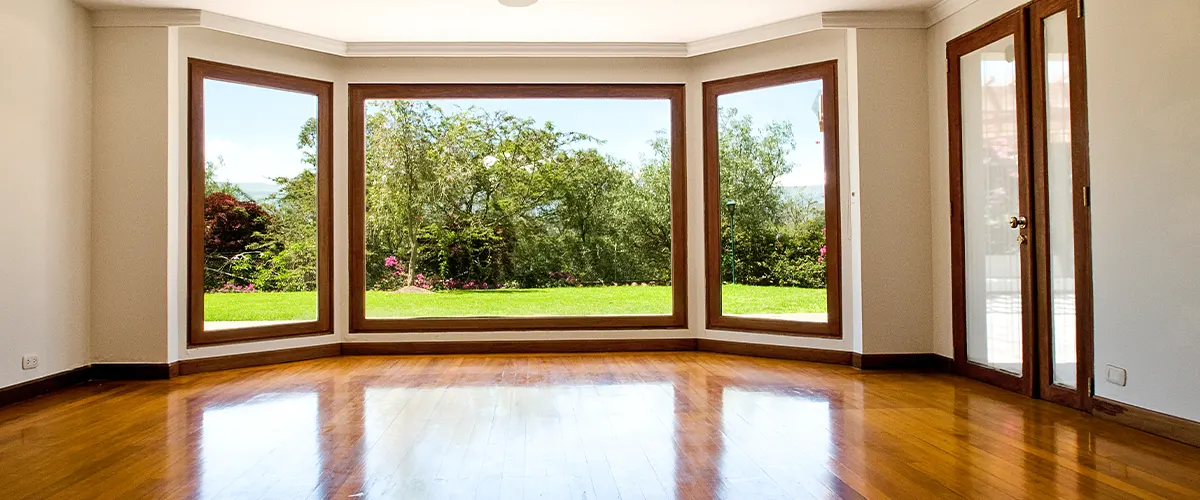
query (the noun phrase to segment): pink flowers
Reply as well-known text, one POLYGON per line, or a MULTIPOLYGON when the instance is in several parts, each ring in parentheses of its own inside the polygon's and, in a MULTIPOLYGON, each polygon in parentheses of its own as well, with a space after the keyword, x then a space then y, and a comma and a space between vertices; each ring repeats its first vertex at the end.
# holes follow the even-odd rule
POLYGON ((392 275, 395 277, 407 276, 406 270, 403 266, 398 260, 395 256, 389 256, 384 259, 384 263, 385 267, 393 269, 392 275))
POLYGON ((212 291, 215 293, 253 293, 258 291, 253 283, 248 284, 243 286, 239 286, 231 282, 228 282, 220 288, 212 291))
POLYGON ((823 262, 825 261, 825 257, 827 253, 827 247, 828 246, 824 245, 820 248, 820 257, 818 258, 818 262, 823 262))

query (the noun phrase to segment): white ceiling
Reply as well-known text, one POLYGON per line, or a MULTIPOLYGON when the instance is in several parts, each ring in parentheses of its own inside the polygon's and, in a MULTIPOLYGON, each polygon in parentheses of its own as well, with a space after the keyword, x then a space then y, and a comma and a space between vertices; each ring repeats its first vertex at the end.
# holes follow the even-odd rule
POLYGON ((89 9, 148 8, 198 9, 346 42, 691 42, 821 12, 899 10, 922 11, 936 4, 939 0, 541 0, 531 7, 515 8, 501 6, 497 0, 75 0, 89 9))

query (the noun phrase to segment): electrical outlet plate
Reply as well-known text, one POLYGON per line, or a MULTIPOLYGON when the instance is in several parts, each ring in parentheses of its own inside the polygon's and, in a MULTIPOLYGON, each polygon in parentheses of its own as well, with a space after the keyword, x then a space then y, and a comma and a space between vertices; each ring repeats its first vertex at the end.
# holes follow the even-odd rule
POLYGON ((37 368, 39 364, 38 358, 36 354, 31 354, 22 356, 22 370, 31 370, 37 368))
POLYGON ((1107 374, 1106 378, 1109 383, 1120 386, 1126 386, 1127 380, 1127 372, 1125 369, 1111 365, 1107 365, 1107 374))

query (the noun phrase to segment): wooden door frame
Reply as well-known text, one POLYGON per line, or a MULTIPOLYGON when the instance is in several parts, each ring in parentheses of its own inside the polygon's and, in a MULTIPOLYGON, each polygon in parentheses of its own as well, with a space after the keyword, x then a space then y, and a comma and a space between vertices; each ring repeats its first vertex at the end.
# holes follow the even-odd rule
MULTIPOLYGON (((1071 389, 1054 384, 1052 285, 1050 243, 1049 199, 1045 194, 1037 199, 1035 228, 1040 237, 1036 246, 1038 257, 1037 301, 1038 307, 1038 378, 1040 397, 1049 401, 1090 412, 1092 401, 1094 325, 1092 288, 1090 202, 1088 195, 1090 176, 1084 24, 1079 3, 1071 0, 1038 0, 1029 5, 1030 32, 1031 96, 1044 96, 1046 92, 1044 45, 1044 19, 1059 13, 1066 12, 1068 35, 1071 116, 1072 193, 1076 323, 1076 389, 1071 389)), ((1047 102, 1042 98, 1034 98, 1032 102, 1034 188, 1037 192, 1048 193, 1047 102)))
POLYGON ((957 373, 1021 393, 1085 411, 1091 411, 1094 382, 1094 317, 1091 251, 1090 171, 1084 24, 1081 3, 1070 0, 1035 0, 947 43, 950 152, 951 229, 955 367, 957 373), (1023 252, 1022 290, 1024 294, 1023 374, 1020 380, 966 360, 965 248, 963 218, 960 57, 989 43, 980 40, 996 40, 1015 33, 1015 57, 1018 64, 1018 115, 1019 143, 1027 148, 1018 154, 1022 172, 1029 179, 1022 182, 1023 199, 1030 189, 1035 195, 1022 207, 1031 209, 1030 243, 1023 252), (1063 11, 1067 13, 1070 76, 1073 232, 1076 301, 1077 387, 1073 390, 1053 384, 1051 287, 1049 225, 1046 105, 1045 96, 1044 22, 1046 18, 1063 11), (1020 23, 1016 30, 1011 23, 1020 23))
MULTIPOLYGON (((1026 7, 1022 6, 990 22, 947 43, 947 65, 950 161, 951 263, 955 371, 959 374, 1029 396, 1035 396, 1035 315, 1027 313, 1033 310, 1035 271, 1032 248, 1037 243, 1031 230, 1022 231, 1030 242, 1021 248, 1022 338, 1022 375, 1018 377, 969 361, 967 351, 967 329, 965 281, 965 237, 963 203, 963 146, 962 142, 961 57, 1009 36, 1014 37, 1014 59, 1016 63, 1017 101, 1018 169, 1026 179, 1031 178, 1029 86, 1024 83, 1029 79, 1028 46, 1028 20, 1026 7)), ((1032 198, 1028 180, 1020 183, 1020 201, 1021 211, 1032 220, 1032 198)))

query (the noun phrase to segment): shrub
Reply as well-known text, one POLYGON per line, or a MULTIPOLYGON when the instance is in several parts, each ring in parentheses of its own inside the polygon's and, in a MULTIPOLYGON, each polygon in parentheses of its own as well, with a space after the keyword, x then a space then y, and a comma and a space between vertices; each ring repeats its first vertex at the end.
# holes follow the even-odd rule
POLYGON ((247 251, 250 246, 264 242, 271 222, 271 215, 254 201, 242 201, 225 192, 217 192, 205 197, 205 252, 230 256, 247 251))

